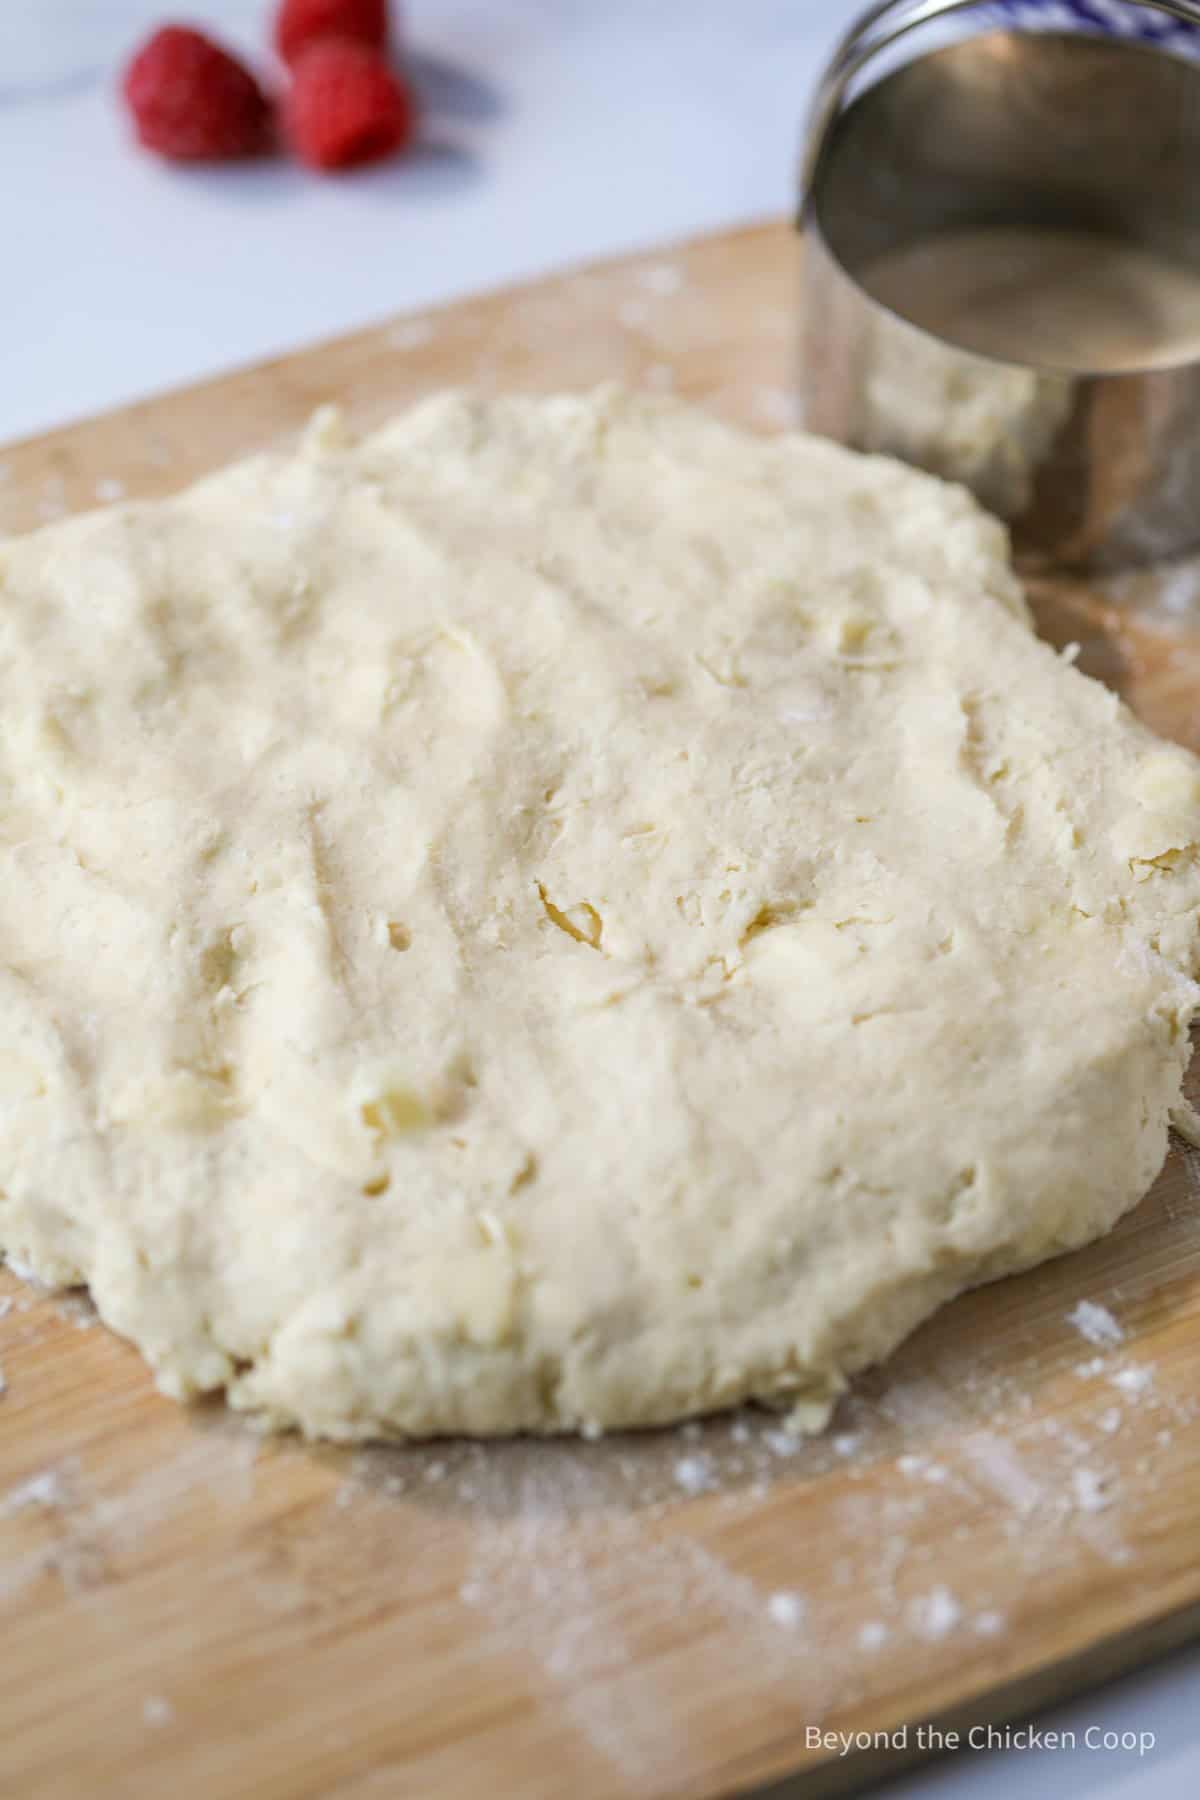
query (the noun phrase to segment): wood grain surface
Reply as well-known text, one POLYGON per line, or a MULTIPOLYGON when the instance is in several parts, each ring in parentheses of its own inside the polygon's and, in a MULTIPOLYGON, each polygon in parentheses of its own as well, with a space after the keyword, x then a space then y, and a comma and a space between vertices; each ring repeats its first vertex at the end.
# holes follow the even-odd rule
MULTIPOLYGON (((854 1390, 825 1438, 797 1447, 766 1413, 589 1444, 441 1445, 344 1451, 262 1439, 218 1405, 184 1410, 158 1396, 137 1354, 93 1321, 85 1297, 43 1295, 0 1270, 0 1793, 26 1800, 368 1800, 399 1795, 429 1800, 705 1800, 780 1781, 803 1800, 857 1786, 881 1763, 806 1747, 807 1729, 875 1730, 937 1716, 969 1724, 1010 1716, 1189 1635, 1200 1622, 1200 1400, 1200 1160, 1176 1143, 1154 1191, 1104 1243, 953 1304, 854 1390)), ((610 379, 673 388, 765 430, 790 420, 799 247, 784 225, 772 224, 561 277, 380 328, 0 451, 0 529, 18 530, 118 495, 151 496, 297 428, 316 405, 335 398, 363 426, 446 382, 549 389, 610 379)), ((1081 643, 1085 666, 1116 684, 1156 727, 1200 747, 1200 638, 1188 635, 1189 607, 1200 620, 1200 578, 1185 567, 1109 589, 1043 585, 1036 598, 1047 635, 1081 643)))

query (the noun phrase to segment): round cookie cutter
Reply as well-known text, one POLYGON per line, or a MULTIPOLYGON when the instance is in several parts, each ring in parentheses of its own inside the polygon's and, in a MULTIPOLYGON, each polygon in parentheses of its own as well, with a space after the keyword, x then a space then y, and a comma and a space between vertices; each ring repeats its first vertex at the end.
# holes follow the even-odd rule
MULTIPOLYGON (((1104 232, 1195 267, 1200 297, 1200 63, 1133 40, 1076 31, 1010 28, 960 37, 874 74, 909 32, 975 8, 978 0, 886 0, 862 15, 835 51, 815 94, 806 134, 799 221, 805 233, 802 388, 807 427, 856 447, 894 454, 970 486, 986 506, 1011 524, 1017 554, 1028 567, 1105 568, 1171 558, 1200 543, 1200 359, 1139 367, 1075 370, 986 356, 957 346, 872 299, 860 277, 874 259, 950 228, 1020 224, 1104 232)), ((1200 28, 1200 0, 1134 0, 1137 9, 1200 28)))

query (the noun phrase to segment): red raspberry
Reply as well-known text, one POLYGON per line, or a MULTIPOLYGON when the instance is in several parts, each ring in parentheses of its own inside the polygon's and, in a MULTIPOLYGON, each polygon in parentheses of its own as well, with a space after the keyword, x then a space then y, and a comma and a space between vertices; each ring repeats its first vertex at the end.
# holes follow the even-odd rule
POLYGON ((388 16, 387 0, 282 0, 275 21, 275 41, 279 56, 291 65, 303 50, 316 39, 335 36, 356 41, 381 52, 385 49, 388 37, 388 16))
POLYGON ((254 155, 267 147, 270 133, 270 105, 250 72, 221 47, 195 29, 171 24, 153 34, 130 61, 122 87, 142 145, 172 160, 216 160, 254 155))
POLYGON ((335 169, 382 159, 404 145, 412 135, 415 113, 409 92, 380 54, 346 39, 328 38, 315 41, 298 57, 285 107, 285 125, 294 151, 304 161, 317 169, 335 169))

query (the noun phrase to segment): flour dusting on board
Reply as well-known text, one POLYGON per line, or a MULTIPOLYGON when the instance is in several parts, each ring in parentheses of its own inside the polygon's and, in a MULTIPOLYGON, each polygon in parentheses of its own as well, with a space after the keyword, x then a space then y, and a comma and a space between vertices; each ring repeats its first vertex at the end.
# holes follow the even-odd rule
POLYGON ((767 1602, 767 1614, 773 1622, 789 1630, 796 1630, 803 1624, 806 1613, 806 1603, 803 1595, 793 1591, 781 1590, 770 1595, 767 1602))
MULTIPOLYGON (((1156 1394, 1153 1368, 1128 1356, 1128 1334, 1099 1300, 1073 1306, 1061 1340, 1063 1376, 1074 1399, 1070 1422, 1031 1411, 1018 1381, 987 1366, 986 1340, 956 1341, 922 1373, 909 1373, 913 1352, 865 1379, 843 1405, 832 1433, 801 1439, 755 1410, 662 1432, 577 1443, 371 1447, 339 1460, 328 1492, 338 1531, 359 1535, 364 1510, 415 1508, 467 1522, 469 1549, 453 1602, 472 1613, 484 1649, 532 1658, 576 1727, 625 1780, 687 1763, 687 1731, 672 1726, 669 1706, 645 1679, 637 1651, 646 1629, 675 1619, 684 1636, 706 1635, 723 1682, 761 1687, 764 1663, 814 1714, 852 1691, 881 1652, 927 1655, 1002 1633, 1026 1583, 1037 1586, 1065 1564, 1122 1563, 1122 1503, 1155 1482, 1155 1458, 1171 1444, 1171 1425, 1156 1394), (798 1524, 793 1562, 748 1573, 690 1535, 690 1508, 708 1508, 715 1519, 750 1516, 780 1484, 810 1500, 798 1524), (998 1505, 1008 1547, 1003 1565, 978 1571, 969 1591, 942 1578, 947 1546, 998 1505), (1122 1438, 1149 1412, 1146 1456, 1117 1473, 1122 1438), (1079 1332, 1100 1351, 1084 1365, 1071 1364, 1072 1332, 1079 1332), (807 1578, 827 1565, 833 1543, 857 1545, 820 1583, 807 1578)), ((7 1563, 0 1542, 0 1599, 50 1572, 71 1589, 88 1586, 106 1564, 194 1506, 237 1505, 253 1496, 260 1440, 231 1421, 229 1432, 197 1432, 180 1452, 115 1493, 96 1492, 79 1461, 34 1472, 0 1496, 0 1521, 55 1519, 54 1540, 7 1563)), ((262 1605, 303 1606, 305 1585, 292 1580, 258 1589, 262 1605)), ((64 1297, 48 1295, 41 1308, 51 1314, 64 1297)))
POLYGON ((699 1494, 715 1485, 712 1459, 703 1455, 693 1455, 680 1459, 675 1465, 674 1473, 676 1484, 689 1494, 699 1494))
MULTIPOLYGON (((659 1690, 636 1648, 648 1629, 669 1630, 688 1643, 689 1665, 699 1692, 718 1682, 727 1691, 770 1675, 783 1697, 801 1683, 813 1691, 806 1595, 798 1588, 762 1588, 677 1527, 677 1507, 651 1469, 661 1462, 649 1440, 614 1438, 594 1448, 546 1444, 514 1476, 507 1455, 465 1450, 462 1463, 481 1505, 473 1521, 471 1556, 459 1596, 476 1614, 481 1642, 501 1654, 527 1656, 554 1692, 554 1701, 619 1777, 634 1784, 686 1775, 699 1752, 687 1729, 671 1720, 671 1693, 659 1690)), ((834 1688, 822 1677, 820 1702, 831 1704, 834 1688)), ((457 1471, 449 1476, 452 1492, 463 1484, 457 1471)), ((721 1449, 713 1449, 714 1466, 723 1462, 721 1449)))
POLYGON ((42 1287, 33 1270, 12 1252, 0 1254, 0 1265, 6 1264, 13 1274, 26 1283, 36 1287, 42 1287))
POLYGON ((943 1638, 960 1624, 963 1614, 961 1604, 946 1587, 940 1585, 913 1601, 908 1613, 914 1630, 920 1637, 932 1640, 943 1638))
POLYGON ((62 1472, 55 1468, 39 1472, 11 1488, 0 1497, 0 1517, 10 1516, 28 1509, 57 1509, 67 1506, 70 1493, 69 1487, 62 1472))
MULTIPOLYGON (((578 1729, 624 1780, 648 1780, 687 1757, 668 1693, 657 1691, 637 1651, 647 1629, 675 1619, 690 1639, 718 1647, 723 1688, 763 1684, 763 1657, 811 1717, 854 1697, 884 1652, 918 1658, 970 1656, 971 1647, 1004 1636, 1024 1591, 1039 1594, 1068 1567, 1123 1566, 1132 1555, 1121 1531, 1122 1505, 1154 1491, 1154 1456, 1117 1471, 1122 1434, 1141 1426, 1135 1412, 1111 1404, 1112 1380, 1139 1368, 1123 1355, 1129 1338, 1084 1310, 1082 1320, 1108 1347, 1082 1375, 1071 1366, 1071 1341, 1081 1319, 1074 1307, 1059 1348, 1072 1407, 1065 1417, 1032 1408, 1019 1382, 986 1366, 986 1348, 956 1340, 934 1372, 908 1376, 905 1358, 867 1378, 841 1408, 836 1430, 816 1440, 800 1439, 754 1410, 643 1437, 615 1436, 594 1445, 547 1444, 508 1455, 478 1446, 457 1447, 424 1464, 437 1480, 415 1475, 408 1451, 368 1450, 358 1458, 355 1505, 386 1494, 401 1468, 406 1482, 468 1510, 472 1549, 458 1598, 478 1616, 483 1644, 533 1659, 578 1729), (693 1506, 717 1522, 750 1516, 781 1482, 813 1503, 796 1516, 795 1563, 747 1574, 699 1546, 689 1530, 693 1506), (1003 1560, 944 1580, 948 1543, 972 1542, 973 1522, 998 1510, 1006 1544, 1003 1560), (834 1543, 855 1543, 855 1556, 829 1559, 834 1543), (962 1428, 968 1416, 989 1418, 988 1427, 962 1428)), ((1109 1308, 1093 1300, 1098 1315, 1117 1324, 1109 1308)), ((1155 1408, 1154 1394, 1143 1385, 1142 1404, 1155 1408)))
MULTIPOLYGON (((406 1528, 438 1521, 463 1546, 460 1572, 441 1602, 467 1618, 473 1655, 516 1665, 619 1788, 682 1780, 701 1770, 701 1738, 648 1643, 684 1645, 697 1694, 720 1690, 731 1707, 777 1691, 779 1704, 817 1720, 869 1693, 896 1657, 932 1666, 967 1660, 1009 1632, 1026 1593, 1040 1595, 1067 1572, 1129 1565, 1123 1507, 1152 1493, 1179 1414, 1159 1400, 1152 1366, 1130 1356, 1131 1328, 1114 1333, 1083 1313, 1096 1354, 1085 1366, 1072 1363, 1079 1307, 1060 1317, 1061 1409, 1032 1408, 1010 1365, 990 1367, 988 1333, 947 1336, 933 1358, 915 1346, 859 1384, 825 1437, 801 1439, 755 1409, 666 1431, 577 1442, 370 1447, 329 1459, 328 1506, 305 1554, 257 1567, 245 1583, 242 1605, 263 1615, 306 1615, 318 1601, 332 1544, 382 1570, 406 1528), (785 1490, 795 1530, 758 1562, 754 1524, 766 1499, 785 1490), (999 1560, 950 1561, 998 1513, 1006 1549, 999 1560), (1135 1430, 1142 1455, 1118 1463, 1124 1440, 1135 1430)), ((163 1526, 252 1501, 261 1464, 259 1438, 230 1419, 223 1428, 192 1431, 181 1450, 116 1491, 100 1490, 82 1457, 31 1473, 0 1496, 0 1609, 52 1578, 71 1596, 92 1595, 163 1526)), ((147 1730, 169 1728, 174 1704, 152 1693, 142 1707, 147 1730)), ((267 1450, 312 1468, 311 1451, 286 1443, 267 1450)), ((70 1328, 50 1295, 39 1303, 51 1329, 70 1328)))
POLYGON ((1156 562, 1154 566, 1115 573, 1103 578, 1098 584, 1099 589, 1115 606, 1139 614, 1150 624, 1160 623, 1169 629, 1193 624, 1200 614, 1200 558, 1193 555, 1183 557, 1174 562, 1156 562))
POLYGON ((60 1295, 55 1295, 55 1303, 60 1316, 69 1321, 76 1330, 90 1330, 99 1323, 99 1314, 89 1295, 84 1292, 73 1291, 60 1295))
POLYGON ((15 1596, 44 1576, 56 1578, 69 1593, 90 1592, 106 1583, 112 1565, 134 1551, 163 1524, 175 1522, 195 1509, 204 1517, 214 1507, 232 1507, 249 1499, 253 1490, 252 1472, 259 1443, 245 1427, 235 1423, 229 1430, 191 1433, 178 1453, 151 1466, 114 1491, 102 1489, 91 1479, 83 1456, 73 1455, 26 1477, 0 1493, 0 1601, 15 1596), (10 1557, 4 1534, 5 1524, 23 1527, 17 1541, 17 1554, 10 1557), (54 1530, 35 1532, 36 1543, 29 1531, 40 1524, 54 1530))
POLYGON ((1152 1366, 1129 1364, 1114 1371, 1109 1378, 1112 1384, 1128 1397, 1137 1397, 1147 1393, 1153 1388, 1154 1376, 1152 1366))
POLYGON ((1105 1307, 1083 1298, 1067 1316, 1068 1322, 1072 1324, 1088 1342, 1098 1346, 1110 1347, 1121 1343, 1125 1336, 1124 1330, 1110 1311, 1105 1307))
POLYGON ((1076 1505, 1085 1512, 1101 1511, 1110 1505, 1105 1478, 1094 1469, 1078 1468, 1073 1471, 1073 1488, 1076 1505))

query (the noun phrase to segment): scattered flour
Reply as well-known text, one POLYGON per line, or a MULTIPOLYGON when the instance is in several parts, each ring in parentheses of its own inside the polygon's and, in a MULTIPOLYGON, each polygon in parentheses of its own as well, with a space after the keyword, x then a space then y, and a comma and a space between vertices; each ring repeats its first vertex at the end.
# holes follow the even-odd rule
POLYGON ((1084 1512, 1098 1512, 1107 1508, 1111 1503, 1104 1478, 1095 1471, 1087 1468, 1077 1468, 1072 1473, 1072 1484, 1076 1506, 1084 1512))
MULTIPOLYGON (((437 1511, 458 1512, 469 1521, 467 1562, 446 1603, 468 1609, 481 1652, 528 1657, 552 1705, 592 1746, 620 1783, 646 1786, 692 1776, 690 1723, 642 1657, 644 1619, 673 1618, 687 1632, 701 1681, 732 1681, 732 1694, 772 1683, 818 1718, 879 1652, 960 1639, 965 1654, 983 1657, 1009 1622, 967 1579, 933 1584, 945 1540, 972 1540, 955 1495, 987 1509, 1008 1535, 1014 1596, 1068 1556, 1121 1565, 1132 1554, 1120 1534, 1120 1505, 1139 1477, 1129 1468, 1119 1490, 1100 1467, 1132 1413, 1126 1399, 1106 1412, 1025 1420, 1019 1393, 982 1386, 994 1426, 946 1432, 971 1369, 942 1383, 942 1426, 931 1440, 938 1396, 932 1383, 844 1401, 841 1431, 820 1439, 795 1438, 755 1409, 636 1440, 618 1436, 602 1445, 369 1447, 346 1459, 344 1480, 332 1482, 326 1531, 348 1542, 359 1537, 359 1507, 374 1507, 380 1531, 392 1506, 426 1507, 435 1482, 437 1511), (811 1482, 835 1471, 838 1495, 803 1553, 829 1572, 816 1592, 804 1578, 805 1561, 775 1561, 777 1588, 762 1588, 680 1527, 679 1495, 704 1494, 734 1522, 763 1495, 811 1482), (869 1615, 845 1634, 839 1616, 847 1594, 861 1590, 869 1615), (849 1534, 867 1549, 844 1556, 849 1534), (937 1459, 914 1446, 937 1441, 937 1459), (907 1480, 885 1479, 889 1463, 907 1480)), ((62 1464, 0 1497, 0 1512, 63 1509, 50 1527, 56 1538, 0 1568, 0 1593, 15 1592, 52 1568, 69 1587, 88 1588, 110 1550, 139 1543, 150 1524, 209 1485, 221 1504, 230 1505, 229 1446, 203 1433, 176 1463, 120 1495, 96 1496, 62 1464)), ((1150 1371, 1115 1357, 1102 1362, 1104 1372, 1144 1381, 1150 1371)), ((280 1588, 279 1606, 303 1603, 304 1579, 280 1588)), ((257 1452, 257 1440, 240 1429, 231 1453, 257 1452)), ((1145 1460, 1145 1482, 1155 1478, 1154 1456, 1145 1460)), ((147 1729, 170 1724, 157 1710, 147 1729)), ((254 1590, 268 1604, 267 1583, 254 1590)))
POLYGON ((803 1596, 794 1591, 777 1591, 769 1596, 767 1603, 767 1611, 770 1618, 775 1624, 790 1630, 796 1629, 803 1623, 807 1609, 803 1596))
POLYGON ((976 1431, 964 1441, 964 1451, 980 1480, 1009 1505, 1017 1519, 1025 1519, 1044 1503, 1045 1491, 1042 1485, 1030 1475, 1011 1444, 993 1433, 976 1431))
POLYGON ((1111 1347, 1122 1343, 1125 1338, 1125 1331, 1112 1313, 1102 1305, 1083 1299, 1066 1316, 1069 1323, 1090 1343, 1099 1347, 1111 1347))
POLYGON ((1110 1383, 1128 1396, 1135 1397, 1143 1395, 1152 1389, 1154 1381, 1153 1368, 1148 1365, 1130 1364, 1113 1372, 1109 1377, 1110 1383))
POLYGON ((143 1721, 147 1727, 156 1729, 165 1727, 171 1723, 174 1717, 174 1709, 164 1697, 153 1694, 144 1700, 142 1708, 143 1721))
POLYGON ((119 502, 126 497, 127 491, 125 483, 118 478, 111 477, 98 480, 95 484, 94 492, 97 500, 104 504, 119 502))
POLYGON ((903 1474, 911 1478, 922 1480, 932 1485, 940 1485, 946 1482, 948 1477, 946 1468, 922 1455, 905 1453, 896 1459, 896 1468, 903 1474))
POLYGON ((715 1484, 715 1474, 711 1457, 704 1454, 696 1454, 679 1459, 674 1466, 674 1478, 676 1485, 689 1494, 696 1495, 711 1489, 715 1484))
POLYGON ((99 1321, 99 1315, 87 1291, 54 1291, 53 1298, 58 1315, 69 1322, 78 1330, 92 1329, 99 1321))
POLYGON ((0 1296, 0 1321, 13 1309, 13 1299, 9 1296, 0 1296))
POLYGON ((836 1699, 837 1684, 802 1630, 803 1598, 789 1589, 767 1594, 693 1538, 668 1526, 675 1508, 641 1495, 633 1506, 617 1503, 622 1464, 636 1494, 639 1468, 661 1467, 661 1444, 623 1448, 619 1455, 545 1445, 536 1457, 484 1455, 464 1462, 481 1486, 481 1505, 470 1536, 470 1559, 457 1597, 475 1613, 472 1634, 482 1653, 521 1654, 546 1686, 556 1715, 575 1728, 610 1769, 609 1787, 644 1789, 700 1780, 699 1745, 689 1720, 659 1678, 659 1664, 638 1655, 641 1620, 674 1620, 687 1635, 690 1672, 700 1688, 718 1683, 726 1693, 771 1686, 783 1700, 800 1686, 820 1711, 836 1699))
POLYGON ((1120 606, 1152 616, 1156 613, 1173 621, 1193 619, 1200 604, 1200 560, 1193 557, 1174 563, 1156 561, 1152 568, 1106 577, 1103 582, 1104 591, 1120 606))
POLYGON ((0 1498, 0 1518, 30 1509, 50 1510, 63 1508, 68 1504, 70 1496, 66 1483, 58 1470, 50 1469, 32 1477, 12 1488, 0 1498))
POLYGON ((1080 1379, 1091 1379, 1105 1372, 1109 1366, 1104 1356, 1097 1356, 1074 1366, 1074 1372, 1080 1379))
POLYGON ((958 1626, 962 1618, 962 1607, 946 1586, 937 1586, 928 1593, 914 1600, 909 1610, 910 1623, 916 1634, 930 1641, 941 1640, 958 1626))
MULTIPOLYGON (((1069 1557, 1084 1569, 1098 1559, 1120 1567, 1135 1554, 1122 1534, 1122 1504, 1153 1486, 1172 1432, 1151 1430, 1142 1447, 1153 1453, 1112 1475, 1116 1433, 1136 1430, 1135 1400, 1153 1388, 1153 1368, 1133 1361, 1118 1321, 1103 1307, 1081 1301, 1067 1317, 1099 1352, 1080 1372, 1110 1382, 1120 1403, 1032 1418, 1029 1392, 969 1354, 935 1376, 880 1378, 842 1402, 838 1431, 815 1439, 798 1437, 755 1408, 638 1441, 528 1447, 447 1445, 362 1451, 346 1461, 346 1480, 332 1482, 325 1530, 349 1541, 357 1536, 357 1507, 431 1507, 464 1515, 469 1522, 467 1567, 446 1602, 469 1609, 482 1645, 531 1657, 556 1706, 628 1785, 691 1776, 689 1726, 641 1659, 643 1617, 675 1618, 694 1640, 704 1679, 731 1675, 748 1692, 772 1681, 818 1718, 883 1648, 936 1644, 959 1632, 965 1653, 982 1658, 1009 1621, 966 1577, 931 1586, 945 1543, 975 1541, 960 1501, 988 1512, 1008 1539, 1014 1610, 1021 1590, 1069 1557), (704 1494, 733 1522, 766 1494, 806 1486, 834 1471, 834 1498, 804 1552, 829 1573, 814 1590, 801 1559, 774 1565, 779 1588, 765 1590, 691 1536, 679 1497, 704 1494), (848 1594, 861 1589, 871 1616, 844 1635, 838 1616, 848 1594), (851 1534, 866 1550, 843 1555, 851 1534)), ((221 1505, 236 1505, 229 1450, 202 1433, 184 1456, 119 1495, 97 1495, 63 1463, 0 1495, 0 1517, 34 1511, 57 1515, 30 1531, 36 1548, 0 1565, 0 1595, 14 1593, 53 1569, 69 1588, 88 1589, 108 1552, 137 1544, 154 1521, 208 1486, 221 1505)), ((153 1695, 143 1704, 147 1728, 165 1727, 174 1716, 168 1703, 153 1695)), ((253 1486, 257 1440, 241 1429, 233 1455, 249 1451, 245 1478, 253 1486)), ((303 1581, 288 1588, 288 1606, 302 1599, 303 1581)))

